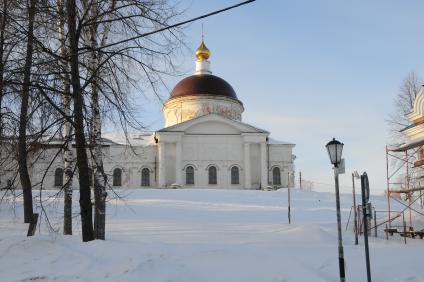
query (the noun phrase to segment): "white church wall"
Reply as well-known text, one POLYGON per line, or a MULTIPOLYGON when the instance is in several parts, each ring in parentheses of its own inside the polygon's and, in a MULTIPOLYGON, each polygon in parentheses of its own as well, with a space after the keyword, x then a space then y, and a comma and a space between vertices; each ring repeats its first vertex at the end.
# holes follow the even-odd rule
POLYGON ((57 168, 63 168, 63 157, 61 152, 57 154, 60 148, 50 148, 43 151, 39 151, 29 154, 28 163, 28 170, 31 178, 31 182, 35 189, 40 188, 41 182, 43 182, 43 189, 52 189, 54 186, 54 173, 57 168), (52 159, 56 156, 55 160, 52 159))
MULTIPOLYGON (((236 189, 245 188, 244 151, 244 139, 239 135, 218 135, 214 136, 197 134, 198 135, 182 135, 182 150, 181 181, 183 187, 236 189), (195 185, 185 185, 185 173, 184 166, 193 165, 195 169, 194 177, 195 185), (208 165, 216 165, 218 181, 216 185, 208 184, 208 165), (239 184, 231 185, 231 168, 234 164, 239 167, 239 184)), ((150 172, 150 187, 157 187, 157 171, 158 167, 157 146, 139 147, 134 147, 135 153, 128 147, 116 145, 104 148, 104 163, 105 171, 108 175, 109 183, 112 184, 113 169, 118 167, 122 169, 122 188, 141 188, 141 169, 147 167, 150 172)), ((291 145, 269 145, 268 178, 272 184, 272 167, 279 166, 281 173, 281 186, 286 187, 294 169, 291 145)), ((250 144, 250 169, 252 188, 260 187, 261 179, 260 144, 250 144)), ((40 182, 53 156, 57 153, 57 149, 50 149, 42 154, 35 166, 30 168, 31 177, 34 184, 40 182)), ((166 160, 167 186, 176 182, 175 150, 176 143, 167 143, 166 160)), ((47 172, 43 188, 48 189, 58 189, 54 185, 54 173, 57 167, 63 168, 63 159, 61 153, 47 172)), ((4 166, 1 177, 4 183, 15 172, 12 168, 8 173, 4 166)), ((78 176, 76 173, 73 186, 78 189, 78 176)), ((13 167, 12 162, 8 166, 13 167)))
POLYGON ((186 135, 183 138, 183 160, 188 162, 191 161, 203 160, 208 161, 230 161, 237 162, 243 160, 243 149, 242 139, 238 136, 224 135, 218 136, 186 135))
MULTIPOLYGON (((179 128, 174 127, 167 131, 158 131, 155 135, 159 143, 152 142, 147 146, 136 146, 132 147, 116 144, 112 144, 103 148, 104 158, 104 166, 110 186, 113 182, 113 170, 117 168, 122 170, 122 188, 136 188, 141 187, 142 168, 148 168, 150 173, 150 187, 158 187, 160 171, 159 166, 163 167, 165 183, 162 188, 178 182, 183 187, 236 189, 247 188, 256 189, 265 185, 269 179, 272 184, 272 168, 276 166, 281 170, 281 186, 287 186, 290 173, 294 171, 292 152, 293 145, 287 144, 272 144, 268 146, 269 152, 266 151, 265 140, 268 135, 267 131, 261 131, 249 125, 236 122, 218 115, 209 115, 188 123, 179 128), (184 168, 189 164, 195 168, 194 177, 195 185, 185 185, 186 176, 184 168), (209 175, 208 168, 211 164, 217 167, 217 184, 209 184, 209 175), (235 164, 239 169, 239 184, 231 184, 231 168, 235 164), (163 146, 165 154, 162 163, 158 154, 159 146, 163 146), (177 143, 181 148, 181 162, 177 166, 177 143), (266 177, 267 171, 263 168, 268 168, 268 180, 266 177), (248 163, 244 160, 248 154, 248 163)), ((34 168, 29 167, 33 183, 39 182, 51 160, 59 148, 55 148, 43 153, 34 168)), ((63 168, 63 159, 60 153, 57 159, 47 172, 44 188, 49 189, 54 188, 54 176, 56 168, 63 168)), ((78 188, 77 173, 74 180, 74 188, 78 188)))
MULTIPOLYGON (((195 186, 197 188, 234 188, 238 189, 243 183, 243 172, 239 171, 240 184, 231 185, 230 168, 233 164, 242 167, 243 159, 243 150, 242 137, 234 135, 207 136, 203 135, 183 135, 183 169, 188 165, 195 165, 195 186), (215 165, 217 168, 217 184, 208 184, 208 169, 210 165, 215 165)), ((185 171, 182 171, 183 175, 183 186, 185 186, 185 171)))
POLYGON ((165 184, 169 186, 170 185, 176 183, 176 144, 174 143, 166 143, 165 156, 166 162, 165 166, 166 176, 166 182, 165 184))
POLYGON ((273 184, 273 171, 274 167, 278 167, 280 169, 281 181, 281 186, 283 187, 292 186, 294 169, 292 150, 293 145, 269 145, 269 165, 268 176, 271 184, 273 184))
POLYGON ((109 177, 110 183, 112 183, 113 170, 120 167, 123 171, 122 178, 122 188, 134 188, 141 187, 141 173, 143 168, 148 168, 150 173, 150 187, 156 186, 155 175, 157 168, 156 158, 157 150, 157 146, 148 146, 144 147, 138 146, 131 147, 127 146, 111 146, 109 150, 110 152, 110 156, 104 155, 104 168, 109 177))
MULTIPOLYGON (((157 185, 155 179, 157 165, 157 161, 156 157, 157 151, 157 146, 148 146, 144 147, 138 146, 131 148, 129 146, 117 145, 111 145, 111 147, 102 147, 103 155, 104 168, 110 186, 113 182, 113 171, 116 167, 122 169, 122 185, 118 188, 134 188, 141 187, 141 170, 145 167, 149 168, 150 174, 150 187, 154 187, 157 185)), ((30 155, 28 160, 30 177, 35 189, 41 188, 39 183, 43 182, 43 189, 60 189, 54 185, 55 172, 57 168, 63 168, 63 157, 61 152, 58 153, 59 148, 50 148, 43 151, 38 151, 30 155), (55 156, 57 158, 52 162, 55 156)), ((0 188, 7 184, 7 180, 15 179, 14 186, 21 188, 18 175, 16 178, 17 166, 16 160, 13 159, 13 155, 9 154, 10 158, 5 163, 0 171, 0 188)), ((76 169, 73 184, 74 189, 78 189, 78 173, 76 169)), ((77 152, 73 149, 74 158, 77 152)))

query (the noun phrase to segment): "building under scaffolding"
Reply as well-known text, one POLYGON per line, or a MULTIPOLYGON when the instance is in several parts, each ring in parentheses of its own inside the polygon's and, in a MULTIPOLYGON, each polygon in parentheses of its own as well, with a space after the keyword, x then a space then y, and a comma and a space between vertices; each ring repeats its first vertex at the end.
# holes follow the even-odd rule
POLYGON ((413 219, 413 213, 421 215, 424 215, 418 208, 422 209, 423 205, 424 175, 424 139, 421 143, 413 143, 393 148, 386 146, 386 156, 387 188, 386 192, 388 209, 388 225, 391 229, 393 221, 399 217, 401 212, 405 214, 409 225, 408 230, 414 230, 413 219), (392 200, 398 203, 403 207, 403 211, 393 211, 391 205, 392 200))
MULTIPOLYGON (((388 209, 388 228, 394 232, 393 223, 396 217, 399 217, 399 212, 392 211, 391 202, 395 201, 403 207, 402 216, 406 215, 409 226, 404 232, 412 232, 410 237, 414 237, 416 231, 418 226, 414 226, 413 218, 413 214, 424 216, 422 210, 423 206, 424 174, 424 88, 423 86, 417 94, 414 104, 413 111, 407 115, 408 119, 412 123, 401 131, 408 138, 407 142, 398 146, 386 147, 386 152, 387 188, 386 192, 388 209)), ((424 228, 424 225, 418 228, 424 228)), ((405 227, 405 219, 403 224, 405 227)), ((405 233, 404 236, 409 235, 405 233)))

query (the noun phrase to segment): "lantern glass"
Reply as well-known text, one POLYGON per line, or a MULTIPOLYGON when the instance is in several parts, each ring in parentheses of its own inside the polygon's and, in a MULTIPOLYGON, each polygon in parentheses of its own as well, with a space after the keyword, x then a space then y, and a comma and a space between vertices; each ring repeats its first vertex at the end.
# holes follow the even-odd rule
POLYGON ((337 167, 340 163, 342 158, 342 153, 344 144, 333 138, 333 140, 327 143, 326 147, 328 152, 329 157, 332 164, 337 167))

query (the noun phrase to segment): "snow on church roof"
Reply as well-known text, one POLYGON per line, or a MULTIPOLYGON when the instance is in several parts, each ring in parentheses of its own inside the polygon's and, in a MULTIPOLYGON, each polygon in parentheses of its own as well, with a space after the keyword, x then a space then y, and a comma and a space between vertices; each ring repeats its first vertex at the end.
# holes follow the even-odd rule
POLYGON ((273 145, 292 145, 294 146, 295 144, 289 142, 281 141, 271 138, 268 138, 268 144, 273 145))
POLYGON ((132 133, 128 133, 126 136, 124 133, 114 132, 109 132, 111 133, 106 133, 102 134, 102 139, 104 139, 104 141, 109 141, 116 144, 122 145, 143 146, 147 146, 154 145, 155 143, 154 136, 152 132, 132 133))

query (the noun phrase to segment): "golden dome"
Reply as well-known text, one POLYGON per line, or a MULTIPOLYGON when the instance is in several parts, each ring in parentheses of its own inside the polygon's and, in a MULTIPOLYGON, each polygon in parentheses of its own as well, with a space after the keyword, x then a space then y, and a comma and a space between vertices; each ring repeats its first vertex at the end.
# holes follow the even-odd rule
POLYGON ((210 57, 210 51, 206 46, 204 43, 203 38, 201 44, 199 47, 195 52, 197 60, 201 61, 206 60, 210 57))

